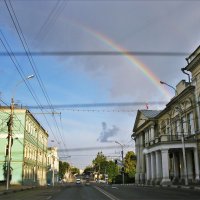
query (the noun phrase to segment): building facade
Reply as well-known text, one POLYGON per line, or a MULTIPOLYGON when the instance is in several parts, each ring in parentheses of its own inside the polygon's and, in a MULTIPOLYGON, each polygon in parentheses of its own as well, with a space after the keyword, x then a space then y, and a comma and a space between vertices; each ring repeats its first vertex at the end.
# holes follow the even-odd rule
POLYGON ((199 175, 200 173, 199 165, 200 159, 200 112, 199 104, 200 96, 200 48, 198 47, 193 54, 191 54, 187 60, 189 64, 181 70, 189 76, 188 82, 182 80, 176 87, 176 94, 166 106, 165 110, 138 110, 133 130, 133 136, 135 140, 136 153, 137 157, 136 175, 135 179, 137 183, 158 184, 167 185, 184 183, 182 184, 199 183, 200 179, 199 175), (192 80, 190 80, 190 76, 192 76, 192 80))
MULTIPOLYGON (((48 134, 45 130, 36 119, 28 110, 19 108, 15 108, 13 116, 13 127, 11 143, 11 149, 10 180, 10 184, 35 185, 46 185, 47 158, 47 146, 48 134)), ((9 123, 11 111, 9 107, 0 107, 0 163, 0 180, 5 181, 7 176, 8 144, 8 134, 10 131, 9 123)))
POLYGON ((57 147, 50 147, 48 148, 47 159, 47 182, 49 185, 53 185, 59 182, 59 159, 58 154, 57 147))

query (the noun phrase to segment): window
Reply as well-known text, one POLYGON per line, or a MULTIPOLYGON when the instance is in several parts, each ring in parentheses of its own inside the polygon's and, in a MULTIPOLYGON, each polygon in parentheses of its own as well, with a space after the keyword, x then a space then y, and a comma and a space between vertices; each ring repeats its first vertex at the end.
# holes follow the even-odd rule
POLYGON ((188 134, 191 135, 189 134, 194 134, 194 124, 193 113, 192 112, 188 114, 187 117, 188 121, 187 119, 188 123, 187 124, 188 126, 188 134))

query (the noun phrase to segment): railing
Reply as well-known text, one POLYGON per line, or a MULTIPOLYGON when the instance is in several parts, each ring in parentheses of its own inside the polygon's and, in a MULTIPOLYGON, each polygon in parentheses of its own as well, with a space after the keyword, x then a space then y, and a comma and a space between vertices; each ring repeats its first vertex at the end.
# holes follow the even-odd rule
MULTIPOLYGON (((174 142, 181 142, 182 135, 170 135, 164 134, 166 135, 161 135, 158 137, 154 137, 156 138, 149 140, 151 141, 145 141, 144 146, 146 147, 151 146, 155 144, 161 143, 174 142)), ((196 135, 186 135, 184 136, 185 140, 193 139, 191 140, 193 140, 195 136, 196 135)))

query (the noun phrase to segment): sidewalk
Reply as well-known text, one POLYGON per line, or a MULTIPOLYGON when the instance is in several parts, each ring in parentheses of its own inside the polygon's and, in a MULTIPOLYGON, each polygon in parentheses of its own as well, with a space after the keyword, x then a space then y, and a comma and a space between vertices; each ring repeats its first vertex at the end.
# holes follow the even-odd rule
POLYGON ((0 185, 0 195, 4 194, 8 194, 9 193, 21 191, 31 189, 35 187, 33 186, 27 186, 15 185, 11 185, 8 190, 7 190, 5 185, 0 185))
MULTIPOLYGON (((195 185, 197 186, 191 185, 186 186, 184 185, 153 185, 141 184, 137 184, 133 183, 131 184, 119 184, 122 186, 128 186, 143 187, 148 187, 163 188, 173 188, 178 189, 176 188, 183 189, 193 189, 199 191, 200 191, 200 185, 195 185)), ((113 186, 116 185, 118 184, 113 184, 113 186)))

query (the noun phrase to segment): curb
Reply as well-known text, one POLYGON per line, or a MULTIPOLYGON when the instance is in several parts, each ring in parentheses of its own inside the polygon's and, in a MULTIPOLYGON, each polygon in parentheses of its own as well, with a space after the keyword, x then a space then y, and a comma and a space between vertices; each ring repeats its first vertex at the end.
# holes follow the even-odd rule
MULTIPOLYGON (((118 185, 124 186, 128 186, 143 187, 147 187, 162 188, 167 188, 180 189, 193 190, 191 189, 195 190, 200 191, 200 186, 192 186, 176 185, 155 185, 139 184, 120 184, 118 185)), ((119 184, 113 184, 114 187, 114 185, 116 186, 119 184)))
POLYGON ((3 195, 14 193, 19 192, 26 190, 34 189, 36 187, 31 187, 33 186, 29 187, 16 189, 12 189, 0 191, 0 196, 3 195))

